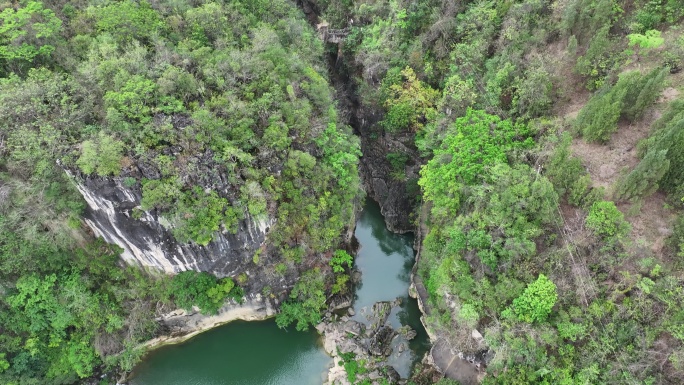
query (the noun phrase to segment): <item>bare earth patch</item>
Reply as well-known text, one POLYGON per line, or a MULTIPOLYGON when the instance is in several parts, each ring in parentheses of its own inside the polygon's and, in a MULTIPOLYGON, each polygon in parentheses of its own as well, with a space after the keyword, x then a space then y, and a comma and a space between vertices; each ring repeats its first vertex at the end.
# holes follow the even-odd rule
MULTIPOLYGON (((661 192, 657 192, 645 199, 638 214, 625 217, 632 226, 630 237, 637 247, 646 247, 657 255, 664 255, 663 249, 666 240, 672 233, 672 221, 676 218, 676 214, 666 203, 666 195, 661 192)), ((617 207, 624 212, 628 212, 630 208, 630 204, 621 204, 617 207)))
MULTIPOLYGON (((644 117, 637 122, 631 123, 623 121, 619 122, 618 129, 607 144, 586 143, 583 138, 575 138, 570 146, 574 155, 580 158, 591 178, 594 187, 605 187, 609 198, 616 183, 621 175, 625 174, 632 170, 640 162, 637 153, 637 145, 639 141, 648 137, 650 133, 650 127, 660 116, 669 103, 680 95, 679 91, 672 87, 666 87, 656 105, 646 111, 644 117)), ((676 215, 666 204, 666 195, 660 191, 650 196, 645 198, 641 207, 638 212, 634 214, 631 203, 621 203, 617 206, 626 216, 627 221, 632 225, 632 231, 630 237, 634 242, 634 247, 648 249, 656 255, 664 256, 663 249, 667 237, 671 235, 672 223, 676 215)), ((567 114, 576 115, 574 108, 568 108, 567 114)), ((566 221, 570 219, 568 213, 564 212, 566 221)))

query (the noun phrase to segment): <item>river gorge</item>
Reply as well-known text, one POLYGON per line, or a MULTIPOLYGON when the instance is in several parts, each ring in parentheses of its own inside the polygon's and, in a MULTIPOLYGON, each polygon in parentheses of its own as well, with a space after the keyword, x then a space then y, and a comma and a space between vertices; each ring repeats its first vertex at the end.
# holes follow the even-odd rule
MULTIPOLYGON (((323 383, 328 377, 327 370, 333 363, 323 348, 320 336, 313 330, 302 332, 278 329, 274 321, 270 319, 256 322, 235 321, 201 334, 183 343, 165 346, 151 352, 133 373, 130 385, 172 385, 177 384, 208 385, 229 384, 252 385, 262 384, 297 385, 314 385, 323 383)), ((363 323, 369 322, 366 316, 373 304, 379 301, 393 301, 398 298, 400 304, 391 311, 387 323, 395 329, 407 325, 418 334, 401 349, 397 342, 401 338, 395 338, 393 353, 386 360, 404 378, 408 377, 414 364, 421 359, 430 347, 427 335, 420 322, 420 311, 415 300, 409 297, 410 274, 414 261, 413 236, 394 234, 387 230, 377 203, 368 199, 356 225, 355 235, 360 247, 355 259, 355 267, 361 274, 361 280, 355 288, 353 319, 363 323)))

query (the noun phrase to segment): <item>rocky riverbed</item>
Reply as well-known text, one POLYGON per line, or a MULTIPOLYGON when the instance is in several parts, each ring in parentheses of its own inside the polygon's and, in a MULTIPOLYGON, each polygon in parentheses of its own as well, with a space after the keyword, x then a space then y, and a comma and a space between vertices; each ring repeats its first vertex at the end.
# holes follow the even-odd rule
POLYGON ((379 383, 383 379, 390 384, 406 384, 406 378, 402 379, 398 372, 390 363, 394 357, 408 354, 408 342, 416 336, 416 332, 408 327, 394 328, 388 323, 389 316, 393 309, 399 306, 401 299, 390 302, 384 301, 375 303, 365 315, 366 322, 362 322, 349 318, 355 314, 351 307, 348 315, 341 315, 329 313, 327 319, 316 327, 324 338, 324 350, 333 357, 334 364, 329 371, 327 384, 334 385, 349 385, 367 380, 379 383))

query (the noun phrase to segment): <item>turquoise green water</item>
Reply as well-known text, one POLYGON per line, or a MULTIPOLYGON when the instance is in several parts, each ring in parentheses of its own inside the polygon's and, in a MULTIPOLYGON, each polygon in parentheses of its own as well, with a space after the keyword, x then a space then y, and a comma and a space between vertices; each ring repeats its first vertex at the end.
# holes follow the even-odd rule
POLYGON ((167 346, 152 352, 136 370, 130 384, 135 385, 315 385, 320 385, 323 381, 323 375, 331 361, 320 345, 319 336, 315 331, 304 332, 286 331, 279 329, 273 320, 255 322, 237 321, 201 334, 182 344, 167 346))
POLYGON ((403 377, 408 377, 413 365, 420 360, 430 347, 428 337, 420 321, 421 314, 416 301, 408 296, 408 288, 410 284, 410 273, 416 256, 412 247, 414 239, 412 235, 398 235, 387 230, 378 204, 368 200, 356 226, 355 235, 359 242, 360 248, 355 259, 356 266, 362 273, 362 283, 357 286, 354 307, 356 313, 353 318, 361 322, 368 321, 365 316, 376 301, 391 301, 397 298, 401 298, 401 305, 393 310, 388 321, 395 329, 403 325, 408 325, 419 334, 409 342, 410 350, 398 355, 392 355, 388 361, 403 377))
MULTIPOLYGON (((278 329, 273 320, 257 322, 247 322, 237 321, 201 334, 182 344, 166 346, 151 352, 135 370, 131 385, 320 385, 327 375, 327 369, 332 362, 323 350, 318 334, 313 330, 305 333, 278 329)), ((365 323, 364 308, 368 310, 377 301, 391 301, 400 296, 402 304, 391 313, 389 321, 394 327, 409 325, 418 332, 418 336, 409 343, 410 350, 391 356, 388 362, 404 377, 409 376, 412 365, 429 349, 427 336, 419 320, 420 314, 416 301, 408 297, 409 276, 414 258, 412 236, 393 234, 387 230, 378 206, 375 202, 368 201, 357 224, 355 234, 361 246, 356 257, 356 266, 362 273, 362 283, 357 286, 354 307, 356 311, 355 319, 365 323)))

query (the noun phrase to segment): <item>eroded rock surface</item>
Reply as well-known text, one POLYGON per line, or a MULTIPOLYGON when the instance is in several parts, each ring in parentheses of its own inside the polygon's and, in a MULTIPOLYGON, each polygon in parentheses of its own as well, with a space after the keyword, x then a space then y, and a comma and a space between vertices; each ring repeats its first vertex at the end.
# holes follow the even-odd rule
POLYGON ((367 317, 368 325, 345 316, 339 317, 333 314, 326 320, 317 326, 318 331, 324 336, 324 350, 333 357, 334 366, 329 370, 328 384, 350 385, 348 374, 344 364, 354 360, 356 364, 349 364, 357 367, 357 381, 368 379, 375 383, 382 379, 388 380, 390 384, 405 384, 407 379, 402 379, 397 370, 388 363, 394 355, 407 354, 408 341, 404 335, 412 335, 411 330, 403 328, 401 333, 388 324, 387 320, 392 308, 399 304, 384 301, 375 303, 367 317))

